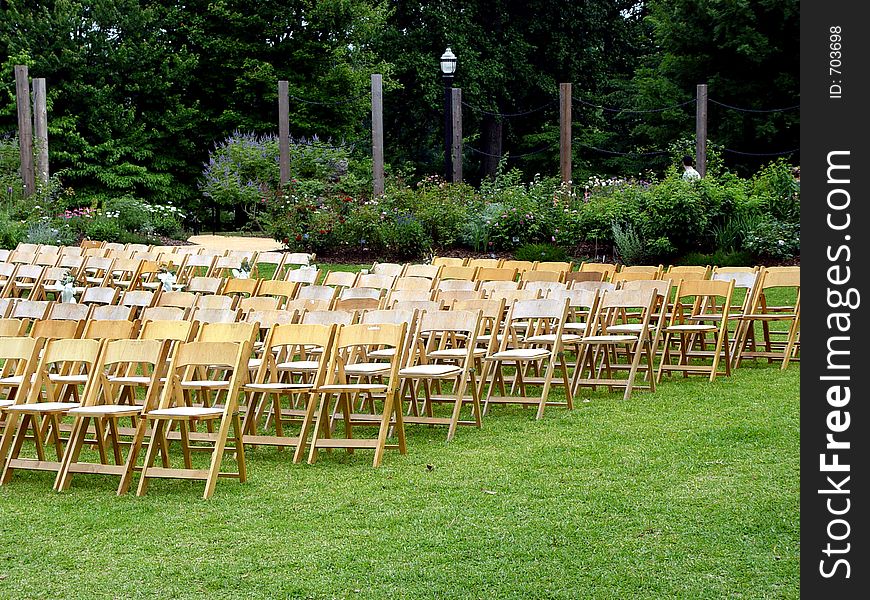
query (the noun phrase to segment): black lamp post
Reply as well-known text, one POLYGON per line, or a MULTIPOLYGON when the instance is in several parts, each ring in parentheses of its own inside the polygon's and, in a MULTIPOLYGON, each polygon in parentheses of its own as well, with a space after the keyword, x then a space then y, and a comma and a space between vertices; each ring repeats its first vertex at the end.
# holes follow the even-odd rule
POLYGON ((454 75, 457 63, 457 58, 448 47, 440 58, 440 66, 443 77, 445 89, 444 95, 445 101, 445 126, 444 130, 445 152, 445 181, 453 182, 452 138, 453 134, 452 92, 454 75))

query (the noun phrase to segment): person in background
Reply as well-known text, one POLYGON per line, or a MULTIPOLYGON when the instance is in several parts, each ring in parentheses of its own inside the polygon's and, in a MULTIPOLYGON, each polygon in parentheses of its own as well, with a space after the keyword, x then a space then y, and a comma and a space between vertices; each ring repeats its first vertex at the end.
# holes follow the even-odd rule
POLYGON ((701 177, 698 171, 694 167, 694 162, 691 156, 685 155, 682 160, 684 171, 682 176, 683 180, 688 181, 699 180, 701 177))

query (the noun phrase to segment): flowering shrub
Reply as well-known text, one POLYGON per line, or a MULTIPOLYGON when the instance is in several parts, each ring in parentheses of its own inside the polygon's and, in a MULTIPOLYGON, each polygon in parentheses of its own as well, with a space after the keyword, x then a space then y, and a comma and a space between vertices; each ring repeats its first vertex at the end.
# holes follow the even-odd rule
POLYGON ((760 222, 747 234, 743 241, 743 248, 760 257, 780 259, 791 258, 800 252, 800 224, 781 221, 771 217, 760 222))

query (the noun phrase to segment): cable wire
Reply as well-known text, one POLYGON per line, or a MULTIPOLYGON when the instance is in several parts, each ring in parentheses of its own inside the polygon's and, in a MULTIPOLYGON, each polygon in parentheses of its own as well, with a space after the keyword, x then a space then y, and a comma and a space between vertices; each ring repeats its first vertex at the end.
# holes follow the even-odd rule
POLYGON ((465 146, 473 152, 484 156, 501 159, 506 153, 509 159, 525 158, 526 157, 542 153, 553 148, 554 144, 550 142, 550 144, 535 150, 521 154, 512 154, 508 152, 501 154, 496 154, 488 153, 470 146, 465 146))
POLYGON ((360 100, 368 95, 368 91, 356 97, 349 97, 341 100, 325 102, 315 101, 304 99, 288 93, 288 97, 304 104, 323 106, 337 106, 342 105, 360 100))
POLYGON ((664 111, 682 107, 696 102, 696 99, 692 99, 684 102, 669 106, 653 109, 639 110, 610 107, 591 103, 580 98, 572 99, 572 101, 583 105, 611 112, 618 112, 635 114, 659 113, 664 111))
POLYGON ((504 118, 508 118, 524 116, 541 111, 553 105, 555 101, 551 100, 543 105, 536 108, 525 111, 510 113, 502 113, 489 111, 469 104, 464 101, 461 102, 462 105, 476 112, 486 115, 504 118))
POLYGON ((783 112, 798 109, 800 108, 800 104, 783 108, 765 109, 752 109, 730 105, 710 98, 708 98, 708 102, 721 106, 725 108, 741 112, 760 113, 766 113, 783 112))
POLYGON ((640 152, 623 152, 608 150, 582 143, 576 140, 572 140, 572 143, 576 145, 603 153, 618 156, 637 156, 641 157, 646 156, 668 155, 668 151, 657 151, 638 153, 640 152))
POLYGON ((782 156, 792 154, 800 151, 800 148, 796 148, 791 150, 778 152, 766 153, 757 153, 740 151, 727 148, 723 148, 723 152, 746 156, 756 156, 760 157, 771 156, 782 156))

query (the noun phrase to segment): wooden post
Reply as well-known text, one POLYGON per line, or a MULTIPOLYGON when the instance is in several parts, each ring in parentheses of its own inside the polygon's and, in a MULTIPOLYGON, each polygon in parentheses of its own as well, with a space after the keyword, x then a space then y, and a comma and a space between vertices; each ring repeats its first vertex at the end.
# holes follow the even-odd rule
POLYGON ((560 171, 562 183, 570 183, 572 179, 572 142, 571 138, 572 124, 572 83, 560 83, 560 171))
POLYGON ((385 190, 384 173, 384 149, 383 126, 383 101, 382 74, 371 74, 372 144, 372 153, 373 197, 383 196, 385 190))
POLYGON ((706 167, 707 117, 708 113, 707 108, 707 84, 697 84, 697 91, 696 114, 696 168, 702 178, 706 173, 706 167))
POLYGON ((24 65, 16 65, 14 69, 16 85, 16 96, 18 124, 21 170, 25 196, 32 196, 35 191, 35 179, 33 157, 33 147, 30 88, 28 77, 28 67, 24 65))
POLYGON ((282 80, 278 82, 278 99, 279 159, 279 182, 282 187, 289 182, 290 178, 289 126, 289 100, 288 81, 282 80))
POLYGON ((461 182, 463 177, 462 168, 462 116, 461 93, 461 88, 453 88, 451 97, 452 107, 452 142, 451 146, 452 166, 452 177, 451 181, 455 183, 461 182))
POLYGON ((33 90, 34 116, 34 131, 36 151, 36 175, 43 185, 48 183, 49 179, 49 164, 47 118, 46 89, 46 82, 44 78, 34 78, 32 82, 33 90))

